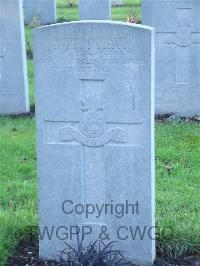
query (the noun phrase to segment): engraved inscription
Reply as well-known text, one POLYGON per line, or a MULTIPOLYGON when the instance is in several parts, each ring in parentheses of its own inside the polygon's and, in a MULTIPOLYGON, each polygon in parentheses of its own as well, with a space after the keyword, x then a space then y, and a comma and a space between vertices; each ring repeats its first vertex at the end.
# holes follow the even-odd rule
POLYGON ((156 94, 156 101, 160 103, 161 99, 163 104, 168 104, 169 102, 172 104, 176 104, 177 102, 177 98, 181 101, 187 99, 187 101, 190 101, 194 103, 194 105, 196 101, 197 105, 200 101, 200 87, 191 87, 189 92, 187 89, 183 94, 183 90, 180 86, 176 86, 176 87, 165 88, 161 87, 163 88, 160 87, 156 94), (169 89, 170 91, 170 96, 168 93, 169 89))
POLYGON ((5 72, 3 70, 3 60, 5 60, 5 50, 4 48, 1 54, 0 52, 0 96, 3 97, 18 97, 18 95, 14 89, 12 84, 8 81, 10 80, 5 81, 5 72))
POLYGON ((14 90, 12 85, 7 82, 4 82, 2 78, 0 78, 0 93, 1 97, 18 97, 18 95, 16 91, 14 90))
POLYGON ((130 73, 130 71, 138 72, 139 71, 143 71, 145 67, 145 63, 144 59, 138 59, 134 52, 133 48, 133 44, 128 45, 129 41, 127 38, 112 38, 104 40, 97 40, 90 38, 83 40, 79 38, 73 38, 67 37, 57 36, 54 48, 51 47, 51 59, 49 56, 42 59, 41 68, 44 70, 49 70, 60 71, 61 69, 67 72, 77 73, 82 72, 97 72, 108 73, 114 71, 122 73, 130 73), (80 46, 80 43, 84 43, 83 47, 80 46), (51 64, 48 64, 50 60, 51 64))

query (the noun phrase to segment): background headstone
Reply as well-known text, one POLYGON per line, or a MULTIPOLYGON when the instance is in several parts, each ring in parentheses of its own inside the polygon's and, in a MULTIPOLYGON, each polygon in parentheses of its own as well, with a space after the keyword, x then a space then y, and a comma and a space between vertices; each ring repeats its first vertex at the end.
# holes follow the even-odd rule
POLYGON ((111 17, 111 11, 110 0, 79 0, 79 14, 80 20, 109 20, 111 17))
POLYGON ((125 23, 89 21, 91 22, 75 22, 40 28, 34 30, 34 53, 36 96, 36 108, 38 145, 39 211, 40 230, 42 233, 45 227, 51 232, 54 226, 51 242, 45 237, 40 240, 40 257, 51 259, 55 257, 57 252, 66 248, 63 239, 72 246, 77 246, 77 240, 75 235, 70 239, 70 229, 74 226, 90 226, 92 230, 92 235, 86 237, 83 244, 96 240, 101 232, 102 226, 107 226, 110 240, 118 240, 116 247, 126 252, 126 256, 134 258, 141 263, 151 263, 155 255, 153 226, 154 226, 154 117, 153 109, 154 42, 152 28, 125 23), (69 200, 73 202, 73 208, 78 204, 126 204, 126 200, 131 204, 139 204, 138 211, 129 206, 129 212, 119 219, 109 212, 96 217, 97 213, 86 218, 85 214, 72 213, 67 215, 65 207, 70 208, 69 200), (134 232, 138 226, 141 231, 145 231, 142 242, 139 236, 132 240, 130 226, 134 232))
POLYGON ((24 7, 25 25, 30 24, 32 23, 37 25, 38 24, 44 25, 56 23, 56 0, 23 0, 24 7))
POLYGON ((155 100, 156 108, 156 113, 174 113, 180 116, 192 116, 200 114, 200 1, 196 0, 172 0, 159 1, 153 0, 143 0, 142 5, 142 22, 146 25, 154 26, 156 30, 156 96, 155 100))
POLYGON ((123 0, 111 0, 112 6, 122 6, 123 4, 123 0))
POLYGON ((16 114, 30 111, 29 110, 28 88, 27 73, 26 57, 25 46, 24 30, 23 13, 23 9, 21 0, 0 0, 0 114, 16 114))

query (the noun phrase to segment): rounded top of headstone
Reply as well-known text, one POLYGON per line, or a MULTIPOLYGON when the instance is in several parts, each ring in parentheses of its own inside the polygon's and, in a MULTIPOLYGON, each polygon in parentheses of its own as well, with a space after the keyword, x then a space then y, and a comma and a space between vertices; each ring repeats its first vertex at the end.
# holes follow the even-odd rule
POLYGON ((154 28, 149 26, 139 24, 124 22, 113 21, 107 20, 85 20, 81 21, 77 21, 69 22, 59 23, 43 26, 33 29, 33 31, 43 30, 48 29, 65 27, 69 27, 75 25, 83 25, 87 24, 96 25, 100 24, 103 25, 124 26, 125 27, 139 28, 145 30, 154 31, 154 28))

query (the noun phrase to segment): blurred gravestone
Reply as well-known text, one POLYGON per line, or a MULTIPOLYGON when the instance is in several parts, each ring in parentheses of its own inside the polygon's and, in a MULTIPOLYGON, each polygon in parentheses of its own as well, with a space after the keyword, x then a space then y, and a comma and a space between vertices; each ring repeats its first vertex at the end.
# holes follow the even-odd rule
POLYGON ((24 113, 29 111, 28 88, 26 59, 25 48, 24 28, 23 15, 23 9, 21 0, 0 0, 0 114, 15 114, 24 113))
POLYGON ((111 0, 112 6, 122 6, 123 4, 123 0, 111 0))
POLYGON ((56 22, 56 0, 23 0, 24 8, 25 24, 28 25, 28 24, 43 25, 52 24, 56 22))
POLYGON ((124 255, 137 260, 138 263, 151 264, 155 256, 154 229, 154 110, 153 106, 154 66, 154 41, 152 28, 127 23, 88 21, 60 24, 34 29, 34 53, 36 96, 36 107, 38 148, 39 208, 40 233, 46 230, 52 233, 50 241, 46 235, 40 241, 40 257, 47 259, 58 259, 59 252, 65 248, 64 240, 69 244, 77 248, 77 236, 69 234, 77 226, 82 230, 86 228, 91 232, 84 238, 83 246, 101 237, 101 232, 106 228, 109 235, 109 239, 118 241, 116 248, 125 251, 124 255), (90 213, 88 217, 85 212, 79 210, 86 207, 90 204, 90 213), (98 217, 96 205, 105 207, 98 217), (136 240, 132 239, 130 230, 136 231, 136 240), (95 206, 95 212, 91 213, 91 206, 95 206), (143 232, 142 240, 138 231, 143 232), (124 212, 119 215, 124 205, 124 212), (116 209, 118 203, 120 208, 116 209))
POLYGON ((156 29, 156 92, 155 96, 156 112, 161 114, 168 113, 174 113, 180 116, 189 116, 200 115, 200 1, 196 0, 187 0, 183 1, 179 0, 167 0, 163 1, 151 0, 143 0, 142 5, 142 18, 143 24, 154 26, 156 29))
POLYGON ((80 20, 109 20, 111 17, 111 11, 110 0, 79 0, 79 12, 80 20))

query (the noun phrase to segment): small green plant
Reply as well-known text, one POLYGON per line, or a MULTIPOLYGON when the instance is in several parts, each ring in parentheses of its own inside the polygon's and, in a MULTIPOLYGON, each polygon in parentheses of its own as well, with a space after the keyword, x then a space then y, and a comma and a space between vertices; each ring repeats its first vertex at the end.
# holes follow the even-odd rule
POLYGON ((27 58, 29 59, 33 59, 33 53, 31 45, 29 40, 26 40, 26 45, 27 49, 26 50, 27 58))
POLYGON ((67 7, 71 7, 75 6, 75 1, 73 0, 66 0, 66 5, 67 7))
POLYGON ((60 265, 65 266, 104 266, 127 265, 136 265, 136 264, 130 261, 123 256, 123 251, 117 250, 119 249, 114 249, 114 243, 116 243, 116 241, 108 242, 110 243, 106 244, 101 240, 98 240, 88 245, 88 247, 84 248, 83 245, 83 239, 79 240, 79 235, 77 232, 77 247, 76 249, 71 246, 66 242, 63 242, 66 244, 66 248, 62 251, 61 250, 60 261, 60 265))
POLYGON ((41 25, 40 20, 40 12, 38 11, 36 12, 35 13, 32 18, 30 25, 31 27, 36 28, 34 27, 39 27, 41 25))
POLYGON ((69 20, 63 17, 60 17, 57 19, 57 23, 69 22, 69 20))
POLYGON ((134 12, 129 12, 128 16, 127 17, 127 22, 132 23, 138 24, 136 23, 138 23, 137 16, 138 18, 138 14, 136 10, 132 11, 134 12))

